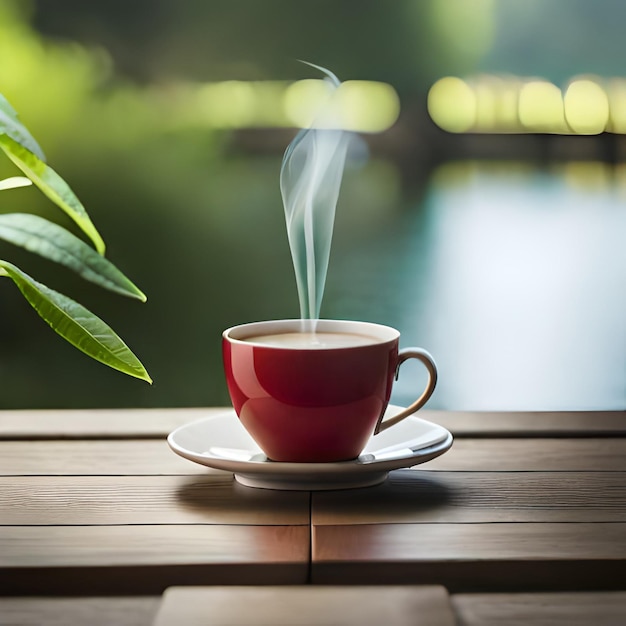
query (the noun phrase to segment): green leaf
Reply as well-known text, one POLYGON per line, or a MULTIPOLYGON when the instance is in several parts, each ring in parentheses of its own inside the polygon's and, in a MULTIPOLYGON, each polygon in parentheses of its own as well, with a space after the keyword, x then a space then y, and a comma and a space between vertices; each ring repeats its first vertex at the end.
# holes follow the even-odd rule
POLYGON ((34 154, 41 160, 45 162, 46 158, 41 148, 24 125, 20 121, 17 113, 3 95, 0 93, 0 133, 4 133, 20 145, 34 154))
POLYGON ((17 176, 0 180, 0 190, 5 190, 28 186, 32 184, 31 180, 25 177, 17 176))
POLYGON ((105 244, 88 215, 85 209, 66 182, 51 168, 47 165, 34 154, 7 135, 0 135, 0 146, 9 157, 43 193, 69 215, 92 241, 100 254, 104 254, 105 244))
POLYGON ((107 324, 84 307, 66 296, 55 291, 36 281, 11 263, 0 260, 0 269, 14 281, 26 299, 42 318, 60 335, 70 343, 90 357, 124 373, 151 383, 152 380, 142 364, 123 341, 107 324))
POLYGON ((27 214, 14 213, 0 215, 0 238, 68 267, 84 278, 105 288, 145 302, 147 297, 118 269, 109 261, 84 242, 63 228, 39 216, 27 214))

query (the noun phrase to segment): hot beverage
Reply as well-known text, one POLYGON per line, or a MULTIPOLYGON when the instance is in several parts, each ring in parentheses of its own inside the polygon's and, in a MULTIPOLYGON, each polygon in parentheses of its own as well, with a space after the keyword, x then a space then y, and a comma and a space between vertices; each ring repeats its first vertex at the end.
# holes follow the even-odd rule
POLYGON ((416 412, 429 398, 435 387, 437 374, 434 362, 427 352, 419 348, 399 349, 399 332, 391 327, 361 322, 319 319, 340 184, 351 138, 349 133, 343 130, 334 95, 339 92, 341 83, 333 73, 314 65, 326 75, 330 99, 311 127, 298 133, 285 152, 280 175, 280 185, 301 310, 301 320, 278 320, 240 325, 224 331, 222 344, 225 373, 231 400, 242 424, 271 460, 286 462, 333 462, 353 459, 359 455, 370 437, 416 412), (399 367, 405 360, 418 359, 428 370, 428 383, 415 402, 392 417, 383 419, 399 367))
POLYGON ((378 342, 377 338, 369 335, 350 333, 308 332, 286 332, 264 335, 258 335, 242 338, 243 341, 263 346, 274 347, 302 349, 331 349, 348 348, 373 344, 378 342))
POLYGON ((227 330, 223 333, 224 368, 231 400, 242 424, 270 459, 285 462, 332 462, 352 459, 358 456, 372 435, 385 429, 417 411, 430 397, 436 385, 436 371, 434 363, 428 353, 418 348, 399 350, 399 332, 391 327, 363 322, 322 320, 304 323, 300 320, 275 320, 241 325, 227 330), (390 397, 395 375, 401 364, 409 358, 419 359, 430 373, 426 387, 412 405, 390 418, 383 419, 390 397), (301 332, 313 323, 316 332, 301 332))

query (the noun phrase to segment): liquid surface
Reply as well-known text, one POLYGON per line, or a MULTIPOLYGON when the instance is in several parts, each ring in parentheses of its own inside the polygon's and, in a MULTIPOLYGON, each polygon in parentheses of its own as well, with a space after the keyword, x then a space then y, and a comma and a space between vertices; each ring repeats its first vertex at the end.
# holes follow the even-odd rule
POLYGON ((307 332, 286 332, 288 333, 271 334, 252 336, 241 339, 247 342, 275 347, 282 347, 302 349, 315 349, 336 348, 355 347, 374 344, 380 342, 376 337, 354 333, 335 333, 321 332, 317 333, 307 332))

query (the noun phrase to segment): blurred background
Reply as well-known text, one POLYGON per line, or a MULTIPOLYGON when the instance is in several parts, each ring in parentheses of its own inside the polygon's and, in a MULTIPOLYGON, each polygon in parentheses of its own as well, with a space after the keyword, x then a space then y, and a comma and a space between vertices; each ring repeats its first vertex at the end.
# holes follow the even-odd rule
MULTIPOLYGON (((280 163, 285 148, 311 114, 320 75, 297 58, 328 67, 346 83, 345 122, 360 138, 345 173, 338 205, 322 317, 370 320, 398 327, 404 345, 420 345, 433 353, 440 369, 440 384, 428 407, 441 409, 522 410, 622 409, 626 407, 626 97, 626 4, 618 0, 319 0, 311 3, 286 0, 89 0, 0 0, 0 88, 45 150, 50 164, 73 186, 108 245, 108 255, 149 297, 144 305, 95 288, 61 268, 0 241, 0 258, 10 260, 45 284, 76 299, 107 321, 139 356, 155 380, 152 387, 91 361, 49 330, 8 280, 0 288, 0 408, 149 407, 227 405, 228 397, 221 369, 220 336, 226 326, 261 319, 299 317, 299 308, 279 188, 280 163)), ((2 193, 0 212, 36 212, 73 229, 61 212, 32 187, 2 193)), ((407 365, 392 399, 397 405, 411 402, 419 368, 407 365)), ((18 173, 6 158, 1 158, 0 178, 18 173)))

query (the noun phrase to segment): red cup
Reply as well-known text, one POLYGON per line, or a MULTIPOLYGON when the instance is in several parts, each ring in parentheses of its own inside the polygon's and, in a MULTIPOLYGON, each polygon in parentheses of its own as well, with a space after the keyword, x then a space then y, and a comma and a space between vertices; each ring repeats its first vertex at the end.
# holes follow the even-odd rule
POLYGON ((225 375, 232 403, 241 422, 269 459, 284 462, 333 462, 354 459, 360 454, 371 436, 397 423, 423 406, 433 393, 437 378, 436 366, 431 356, 420 348, 399 349, 399 331, 390 327, 366 322, 326 320, 276 320, 239 325, 224 331, 222 344, 225 375), (417 400, 399 413, 383 421, 394 379, 401 364, 409 358, 416 358, 424 364, 428 372, 427 385, 417 400), (310 325, 314 325, 315 333, 309 331, 310 325))

